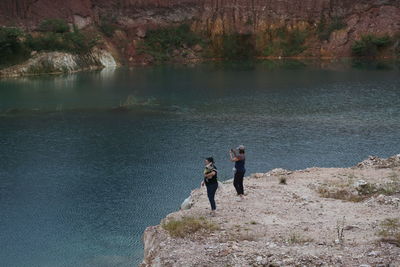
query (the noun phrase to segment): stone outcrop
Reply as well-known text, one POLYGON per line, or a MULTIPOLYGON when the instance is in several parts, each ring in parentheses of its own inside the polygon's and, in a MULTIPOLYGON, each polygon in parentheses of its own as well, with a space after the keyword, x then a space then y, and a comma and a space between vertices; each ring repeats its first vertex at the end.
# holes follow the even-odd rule
POLYGON ((391 168, 400 167, 400 154, 393 156, 386 159, 382 159, 378 157, 374 156, 369 156, 368 159, 365 160, 356 165, 359 168, 371 167, 380 168, 391 168))
POLYGON ((30 59, 22 64, 13 66, 2 70, 0 70, 0 77, 16 77, 43 74, 70 73, 85 70, 101 69, 107 67, 116 67, 117 64, 112 55, 108 52, 104 50, 94 49, 91 53, 84 55, 77 55, 64 52, 53 52, 39 53, 35 55, 30 59))
POLYGON ((144 258, 141 267, 160 266, 384 266, 398 266, 400 262, 400 228, 385 230, 385 222, 400 223, 400 167, 397 165, 385 166, 397 160, 398 156, 387 159, 373 158, 373 164, 369 163, 371 159, 364 161, 363 167, 345 168, 312 168, 296 171, 289 171, 281 169, 275 169, 267 173, 257 173, 245 179, 245 199, 240 201, 237 197, 231 181, 224 182, 219 188, 216 195, 217 211, 215 216, 211 216, 206 190, 202 188, 193 190, 191 194, 191 208, 178 211, 168 215, 158 226, 147 227, 143 237, 144 247, 144 258), (213 230, 208 231, 188 232, 185 236, 176 237, 162 226, 172 220, 178 221, 184 218, 199 218, 218 227, 213 230), (344 190, 353 191, 357 194, 366 194, 360 199, 347 199, 344 190), (337 188, 338 195, 328 195, 318 189, 326 187, 337 188), (361 178, 363 188, 375 189, 357 191, 361 178), (282 177, 286 178, 287 184, 278 184, 282 177), (376 162, 382 163, 386 168, 377 167, 376 162))

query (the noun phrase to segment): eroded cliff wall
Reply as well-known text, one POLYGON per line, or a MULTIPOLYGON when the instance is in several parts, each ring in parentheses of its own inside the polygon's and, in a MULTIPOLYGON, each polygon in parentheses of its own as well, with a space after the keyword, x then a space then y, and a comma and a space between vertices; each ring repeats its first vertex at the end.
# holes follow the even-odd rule
MULTIPOLYGON (((62 18, 83 27, 92 24, 98 26, 102 18, 112 18, 121 30, 113 38, 124 58, 137 58, 137 44, 146 34, 148 30, 167 25, 183 23, 190 23, 192 29, 198 32, 205 32, 211 36, 234 33, 259 35, 269 30, 281 27, 306 29, 314 31, 323 19, 341 18, 346 26, 329 34, 328 39, 307 38, 307 49, 300 56, 330 57, 335 56, 351 56, 351 44, 365 34, 387 34, 393 36, 400 32, 400 1, 396 0, 78 0, 2 0, 0 4, 0 24, 7 25, 17 25, 33 29, 43 18, 62 18)), ((260 41, 259 46, 265 45, 260 41)))
POLYGON ((224 18, 224 24, 229 28, 238 24, 242 21, 246 22, 249 16, 253 21, 255 28, 262 26, 262 21, 276 21, 287 22, 306 21, 311 22, 318 21, 323 15, 328 16, 347 16, 353 14, 368 12, 372 9, 387 7, 400 7, 400 1, 394 0, 4 0, 0 2, 0 15, 1 23, 9 23, 22 22, 24 23, 35 22, 43 18, 54 17, 58 17, 72 20, 74 15, 85 16, 94 16, 99 12, 105 12, 111 14, 116 14, 135 17, 139 12, 144 10, 157 12, 163 9, 171 12, 175 8, 194 8, 198 9, 200 15, 199 19, 206 21, 218 18, 224 18))

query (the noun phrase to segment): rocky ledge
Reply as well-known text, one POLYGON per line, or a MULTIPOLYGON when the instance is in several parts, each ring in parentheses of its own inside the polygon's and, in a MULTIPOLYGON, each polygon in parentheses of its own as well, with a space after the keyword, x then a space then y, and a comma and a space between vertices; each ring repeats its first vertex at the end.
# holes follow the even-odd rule
POLYGON ((386 159, 371 157, 352 168, 312 168, 296 171, 276 169, 266 173, 253 174, 245 179, 246 198, 239 202, 230 181, 224 182, 218 190, 216 195, 217 209, 216 217, 209 214, 209 205, 204 187, 194 190, 184 204, 184 209, 168 215, 158 226, 148 227, 144 234, 144 259, 141 266, 334 266, 400 266, 400 155, 386 159))
POLYGON ((63 52, 48 52, 38 53, 24 63, 0 70, 0 78, 5 77, 15 77, 45 74, 54 74, 78 72, 79 71, 101 69, 107 67, 116 67, 117 64, 114 58, 107 50, 96 49, 87 54, 83 55, 74 54, 63 52))

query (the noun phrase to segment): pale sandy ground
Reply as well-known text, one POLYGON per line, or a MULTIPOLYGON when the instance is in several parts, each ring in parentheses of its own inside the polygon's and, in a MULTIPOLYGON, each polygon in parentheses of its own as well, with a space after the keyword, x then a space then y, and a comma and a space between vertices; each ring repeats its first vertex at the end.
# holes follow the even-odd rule
POLYGON ((264 174, 258 174, 245 178, 246 199, 239 202, 232 184, 228 183, 219 188, 216 196, 217 212, 215 217, 210 216, 210 209, 205 188, 197 189, 192 192, 193 205, 191 209, 178 211, 169 215, 165 220, 184 216, 203 217, 221 227, 212 233, 198 233, 185 238, 172 238, 161 226, 149 227, 144 236, 145 250, 145 258, 143 266, 350 266, 400 266, 400 248, 394 244, 379 241, 378 231, 381 223, 385 218, 400 218, 399 194, 388 197, 376 195, 361 202, 352 202, 320 197, 316 189, 323 184, 336 185, 346 184, 350 186, 361 179, 369 183, 383 183, 390 180, 390 177, 400 177, 400 167, 388 168, 363 167, 347 169, 333 168, 312 168, 295 172, 274 171, 264 174), (279 177, 287 177, 287 185, 279 185, 279 177), (343 241, 339 242, 337 230, 343 228, 343 241))

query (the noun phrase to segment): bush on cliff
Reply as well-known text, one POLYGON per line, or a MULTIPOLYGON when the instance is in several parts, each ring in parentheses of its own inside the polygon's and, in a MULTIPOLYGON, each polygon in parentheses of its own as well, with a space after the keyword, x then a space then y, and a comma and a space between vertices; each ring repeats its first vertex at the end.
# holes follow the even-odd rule
POLYGON ((140 47, 139 51, 142 53, 149 54, 154 57, 156 61, 165 61, 171 58, 171 55, 174 50, 177 49, 183 48, 184 46, 191 47, 202 42, 202 40, 200 36, 193 32, 188 24, 183 24, 178 26, 166 27, 148 31, 145 38, 140 47))
POLYGON ((374 57, 383 49, 389 46, 392 42, 390 36, 386 35, 381 37, 370 34, 368 35, 363 35, 360 40, 356 40, 352 46, 352 52, 354 56, 363 57, 374 57))
POLYGON ((26 58, 29 54, 28 50, 24 43, 25 34, 21 29, 13 27, 0 27, 0 63, 1 67, 6 66, 10 64, 16 63, 26 58))
POLYGON ((343 18, 339 17, 333 17, 330 22, 330 23, 327 22, 325 17, 323 16, 322 16, 317 26, 317 32, 318 36, 321 41, 328 40, 329 40, 331 33, 337 30, 339 30, 344 28, 348 25, 343 21, 343 18))
POLYGON ((308 35, 308 32, 304 30, 294 29, 296 30, 291 31, 287 36, 281 43, 282 51, 283 56, 294 56, 298 55, 304 51, 307 47, 304 44, 306 39, 308 35))
POLYGON ((305 46, 305 42, 310 33, 305 29, 296 29, 290 30, 285 27, 281 27, 279 28, 269 30, 265 33, 266 43, 261 54, 263 56, 282 56, 289 57, 296 56, 300 54, 308 48, 305 46))
POLYGON ((42 32, 62 33, 65 33, 69 31, 69 27, 67 23, 62 19, 44 19, 39 25, 38 30, 42 32))
POLYGON ((5 67, 23 62, 29 58, 32 51, 63 51, 78 54, 83 54, 87 53, 98 43, 99 39, 94 33, 80 31, 75 26, 71 32, 67 23, 60 19, 49 19, 42 22, 38 28, 40 31, 33 34, 26 34, 22 29, 14 27, 0 27, 0 67, 5 67))
POLYGON ((85 34, 83 33, 75 27, 72 32, 66 32, 60 33, 51 31, 42 33, 41 35, 34 37, 32 35, 28 35, 27 40, 27 44, 30 49, 37 51, 63 51, 78 54, 82 54, 87 53, 98 43, 98 38, 89 34, 85 34))
POLYGON ((99 28, 102 33, 108 37, 112 37, 114 33, 117 28, 116 23, 116 19, 113 17, 102 16, 100 19, 99 28))
POLYGON ((230 35, 224 35, 223 38, 222 57, 226 59, 249 59, 255 57, 255 51, 254 36, 250 34, 234 34, 230 35))

